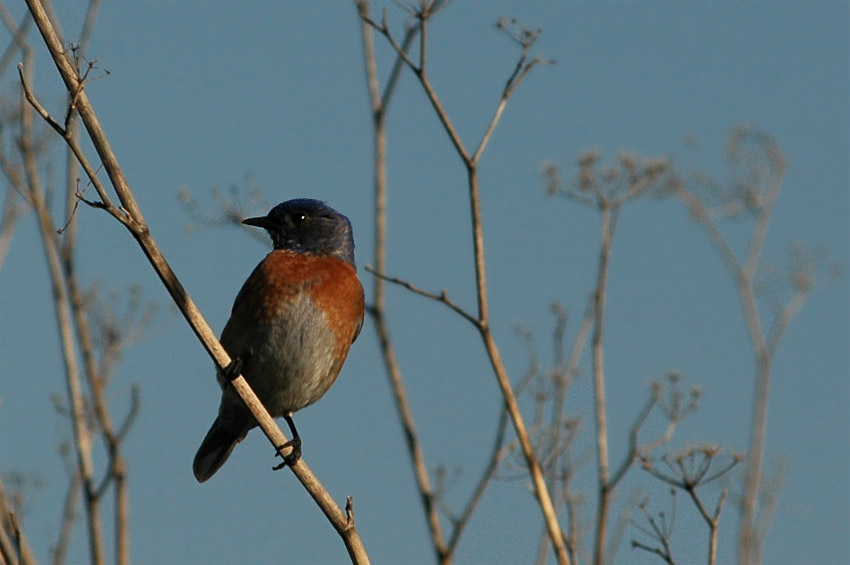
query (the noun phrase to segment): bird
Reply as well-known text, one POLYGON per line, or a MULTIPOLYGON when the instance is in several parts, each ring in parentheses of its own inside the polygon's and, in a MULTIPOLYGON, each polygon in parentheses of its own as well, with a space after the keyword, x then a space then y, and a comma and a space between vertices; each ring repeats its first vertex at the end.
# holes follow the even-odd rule
POLYGON ((301 440, 292 418, 294 413, 318 401, 333 385, 364 322, 364 290, 356 272, 353 231, 350 220, 322 201, 306 198, 297 198, 280 203, 263 216, 244 219, 242 224, 263 228, 271 238, 273 249, 254 269, 236 296, 229 319, 222 332, 220 342, 231 358, 231 364, 216 373, 222 393, 218 415, 203 441, 193 461, 194 477, 201 483, 211 478, 226 461, 235 447, 258 424, 230 383, 241 373, 272 417, 284 417, 292 433, 292 440, 276 449, 283 462, 274 469, 295 465, 301 456, 301 440), (280 453, 285 447, 294 448, 286 457, 280 453))

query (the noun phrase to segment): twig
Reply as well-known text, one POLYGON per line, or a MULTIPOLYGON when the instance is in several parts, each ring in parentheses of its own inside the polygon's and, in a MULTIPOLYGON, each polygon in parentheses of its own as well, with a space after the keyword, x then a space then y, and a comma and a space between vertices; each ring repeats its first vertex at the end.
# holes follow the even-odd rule
POLYGON ((25 52, 30 49, 26 41, 26 36, 32 23, 32 20, 29 13, 25 14, 20 24, 16 25, 8 12, 2 4, 0 4, 0 18, 11 34, 13 38, 0 58, 0 74, 5 73, 6 68, 14 59, 18 50, 25 52))
MULTIPOLYGON (((653 465, 651 459, 643 458, 643 468, 657 479, 673 487, 673 495, 675 501, 675 489, 683 490, 688 494, 709 529, 708 556, 708 565, 715 565, 717 556, 717 548, 720 517, 727 494, 726 490, 722 491, 714 508, 714 512, 710 513, 697 492, 698 488, 713 481, 729 472, 741 459, 738 455, 733 455, 727 464, 714 473, 708 474, 719 453, 718 448, 707 446, 690 448, 672 457, 665 455, 662 460, 671 473, 664 472, 653 465)), ((642 531, 647 532, 639 526, 642 531)))
POLYGON ((7 498, 2 480, 0 480, 0 562, 23 565, 37 565, 36 560, 24 533, 21 529, 11 503, 7 498))
POLYGON ((11 242, 18 219, 22 213, 22 205, 18 199, 17 193, 10 187, 7 187, 3 205, 2 215, 0 215, 0 269, 1 269, 11 244, 11 242))
POLYGON ((444 288, 439 294, 430 292, 420 288, 405 280, 397 277, 392 277, 378 272, 367 264, 364 269, 381 279, 403 287, 412 292, 419 295, 444 304, 475 326, 480 328, 480 320, 462 308, 449 298, 448 293, 444 288))
POLYGON ((486 489, 489 485, 505 453, 504 444, 507 427, 507 412, 501 408, 497 431, 490 453, 490 457, 474 487, 472 493, 458 519, 454 522, 451 536, 447 548, 449 554, 453 554, 464 530, 472 516, 486 489))
POLYGON ((615 488, 635 460, 638 454, 638 437, 640 430, 657 402, 657 395, 652 395, 647 401, 638 416, 633 423, 630 429, 629 436, 629 448, 626 456, 618 469, 611 478, 609 485, 611 489, 615 488))
POLYGON ((615 229, 617 214, 604 205, 600 210, 601 214, 601 240, 596 288, 594 294, 594 328, 591 346, 594 389, 594 410, 596 437, 598 495, 597 524, 594 547, 594 563, 604 563, 605 542, 607 537, 608 512, 612 490, 609 480, 608 441, 604 372, 603 333, 608 271, 613 234, 615 229))
POLYGON ((73 531, 74 523, 76 519, 76 501, 79 496, 82 489, 82 480, 79 471, 76 467, 71 475, 71 480, 65 498, 63 506, 62 518, 59 537, 56 544, 51 551, 51 562, 55 565, 60 565, 64 563, 66 555, 73 531))
POLYGON ((506 82, 499 102, 487 128, 481 139, 475 152, 471 159, 474 162, 478 162, 492 135, 496 128, 507 105, 509 99, 515 90, 522 82, 534 67, 539 64, 553 64, 554 61, 544 59, 540 57, 535 57, 531 62, 526 62, 530 48, 532 47, 537 37, 536 33, 528 40, 520 42, 522 49, 521 55, 512 73, 506 82))
POLYGON ((665 553, 662 549, 646 545, 638 541, 634 540, 632 542, 632 547, 635 548, 641 549, 650 553, 657 555, 670 565, 675 565, 675 561, 673 561, 672 556, 667 553, 665 553))
POLYGON ((75 137, 73 136, 50 115, 33 94, 28 85, 23 65, 19 64, 18 69, 23 89, 27 100, 45 121, 63 138, 78 161, 83 167, 91 182, 94 186, 101 200, 100 202, 86 200, 80 193, 78 198, 90 207, 104 209, 117 219, 126 225, 130 220, 126 213, 121 209, 116 209, 107 194, 95 170, 89 163, 75 137))
POLYGON ((647 510, 648 501, 644 501, 640 506, 642 512, 646 521, 650 526, 650 530, 633 521, 631 522, 636 528, 659 543, 661 547, 655 547, 647 545, 637 540, 632 540, 632 548, 640 549, 659 556, 669 565, 675 565, 675 561, 672 554, 670 543, 675 521, 676 507, 676 491, 671 488, 671 517, 669 524, 664 512, 659 512, 659 518, 658 522, 647 510))

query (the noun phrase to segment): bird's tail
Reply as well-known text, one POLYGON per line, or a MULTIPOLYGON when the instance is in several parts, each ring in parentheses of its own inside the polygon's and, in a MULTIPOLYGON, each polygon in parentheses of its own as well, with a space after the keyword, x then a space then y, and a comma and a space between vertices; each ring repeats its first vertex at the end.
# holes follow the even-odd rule
POLYGON ((245 426, 235 425, 230 421, 223 421, 220 415, 214 422, 204 439, 194 459, 193 466, 194 475, 198 482, 204 482, 214 475, 217 471, 226 461, 237 443, 244 439, 248 430, 245 426))

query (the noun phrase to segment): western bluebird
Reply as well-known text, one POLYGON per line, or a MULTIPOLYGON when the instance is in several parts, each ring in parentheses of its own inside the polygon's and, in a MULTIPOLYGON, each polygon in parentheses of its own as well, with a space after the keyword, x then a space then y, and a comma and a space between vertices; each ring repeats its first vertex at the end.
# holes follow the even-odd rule
POLYGON ((280 466, 297 462, 301 453, 301 441, 292 419, 293 413, 318 401, 335 382, 351 345, 359 334, 364 318, 364 291, 356 273, 352 227, 348 218, 322 202, 310 199, 293 199, 275 206, 266 216, 246 219, 242 223, 264 228, 271 237, 274 248, 253 271, 237 295, 228 321, 221 335, 221 343, 234 361, 224 370, 217 373, 217 379, 223 390, 218 416, 203 441, 194 459, 193 472, 199 483, 208 480, 224 463, 234 448, 257 423, 229 382, 241 373, 272 417, 284 417, 291 430, 293 451, 280 466))

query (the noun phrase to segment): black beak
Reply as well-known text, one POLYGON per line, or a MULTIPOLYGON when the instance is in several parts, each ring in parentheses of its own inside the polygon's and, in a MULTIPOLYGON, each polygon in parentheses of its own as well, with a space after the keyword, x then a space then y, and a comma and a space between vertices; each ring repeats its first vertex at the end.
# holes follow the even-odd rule
POLYGON ((271 220, 266 216, 259 217, 247 218, 242 221, 243 224, 259 227, 267 229, 271 226, 271 220))

